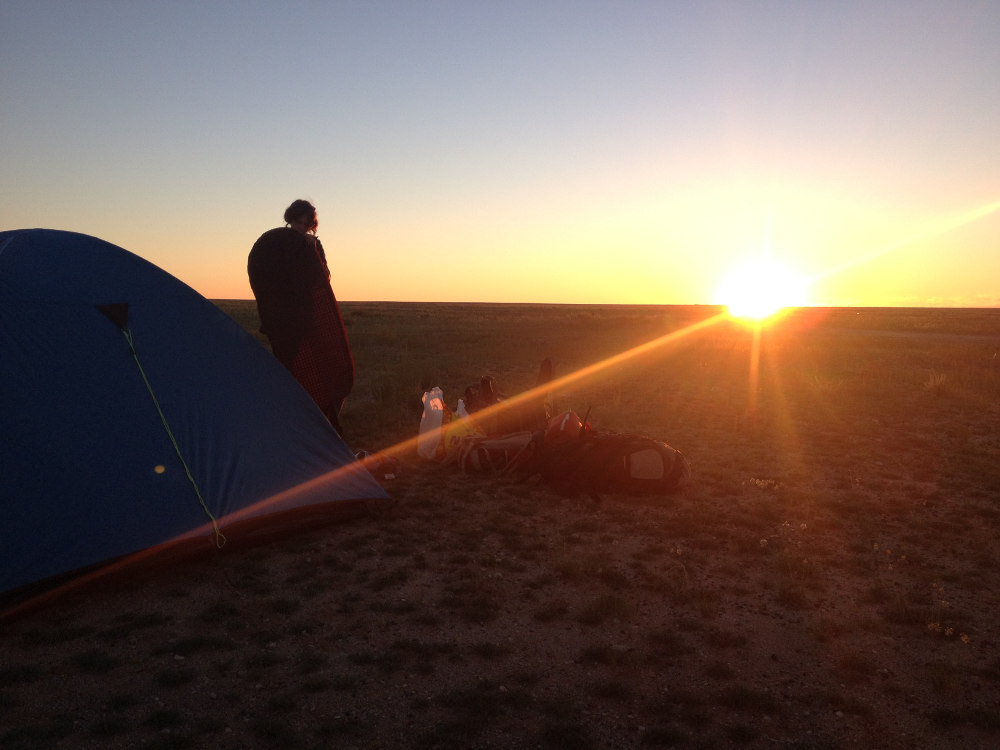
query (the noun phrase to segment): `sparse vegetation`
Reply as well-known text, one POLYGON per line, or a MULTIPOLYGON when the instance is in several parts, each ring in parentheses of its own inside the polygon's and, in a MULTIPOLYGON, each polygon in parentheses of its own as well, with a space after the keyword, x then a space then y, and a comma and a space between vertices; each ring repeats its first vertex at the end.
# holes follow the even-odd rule
MULTIPOLYGON (((750 333, 726 322, 555 390, 555 408, 588 411, 595 428, 653 434, 687 453, 695 473, 689 486, 668 498, 561 497, 537 482, 470 476, 402 454, 398 478, 385 482, 394 502, 352 521, 309 525, 259 545, 234 540, 223 551, 98 582, 5 623, 0 631, 0 747, 483 747, 481 748, 848 747, 907 748, 919 737, 938 747, 991 748, 1000 744, 1000 665, 995 601, 1000 485, 1000 370, 995 360, 1000 311, 803 311, 762 332, 756 390, 750 391, 750 333)), ((346 303, 345 310, 358 365, 358 384, 343 414, 351 447, 379 450, 416 435, 422 391, 439 384, 451 403, 482 374, 491 374, 508 394, 530 387, 545 356, 562 375, 715 314, 710 308, 381 304, 346 303)), ((256 331, 253 303, 231 302, 222 307, 249 330, 256 331)))

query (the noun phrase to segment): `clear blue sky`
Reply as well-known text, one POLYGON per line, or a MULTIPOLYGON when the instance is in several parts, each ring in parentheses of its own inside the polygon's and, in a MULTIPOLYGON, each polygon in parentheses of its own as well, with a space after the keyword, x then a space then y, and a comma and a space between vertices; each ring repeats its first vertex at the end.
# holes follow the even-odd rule
POLYGON ((202 2, 0 0, 0 229, 43 226, 97 235, 147 258, 210 297, 251 298, 244 265, 249 247, 295 197, 315 202, 339 297, 347 299, 710 303, 721 278, 740 261, 761 252, 815 279, 810 298, 818 304, 1000 305, 1000 1, 586 2, 476 2, 202 2))

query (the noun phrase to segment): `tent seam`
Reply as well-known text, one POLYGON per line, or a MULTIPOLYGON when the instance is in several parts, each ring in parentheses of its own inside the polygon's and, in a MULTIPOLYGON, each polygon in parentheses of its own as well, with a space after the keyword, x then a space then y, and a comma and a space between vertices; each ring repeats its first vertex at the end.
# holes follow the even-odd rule
POLYGON ((134 344, 134 339, 129 328, 121 328, 129 345, 131 354, 137 366, 166 432, 185 471, 186 475, 194 490, 201 507, 212 523, 216 538, 216 546, 220 549, 225 545, 226 539, 219 526, 217 520, 208 507, 201 494, 200 490, 184 457, 145 372, 138 357, 134 344))

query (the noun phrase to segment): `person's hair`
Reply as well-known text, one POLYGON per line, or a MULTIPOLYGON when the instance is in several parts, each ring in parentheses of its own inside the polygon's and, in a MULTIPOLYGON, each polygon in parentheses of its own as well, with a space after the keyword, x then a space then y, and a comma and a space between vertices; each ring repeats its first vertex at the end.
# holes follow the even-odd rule
POLYGON ((308 219, 311 229, 316 228, 316 208, 307 200, 300 199, 295 201, 284 211, 284 221, 289 224, 301 219, 308 219))

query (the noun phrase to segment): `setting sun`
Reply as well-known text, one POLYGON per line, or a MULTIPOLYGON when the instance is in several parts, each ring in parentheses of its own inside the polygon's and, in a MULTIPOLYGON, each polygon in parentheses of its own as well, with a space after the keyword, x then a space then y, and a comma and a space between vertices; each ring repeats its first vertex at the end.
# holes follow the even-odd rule
POLYGON ((729 314, 737 318, 760 320, 771 316, 784 308, 801 306, 807 303, 807 280, 788 268, 766 259, 759 259, 739 266, 732 271, 721 284, 717 294, 718 302, 726 306, 729 314))

